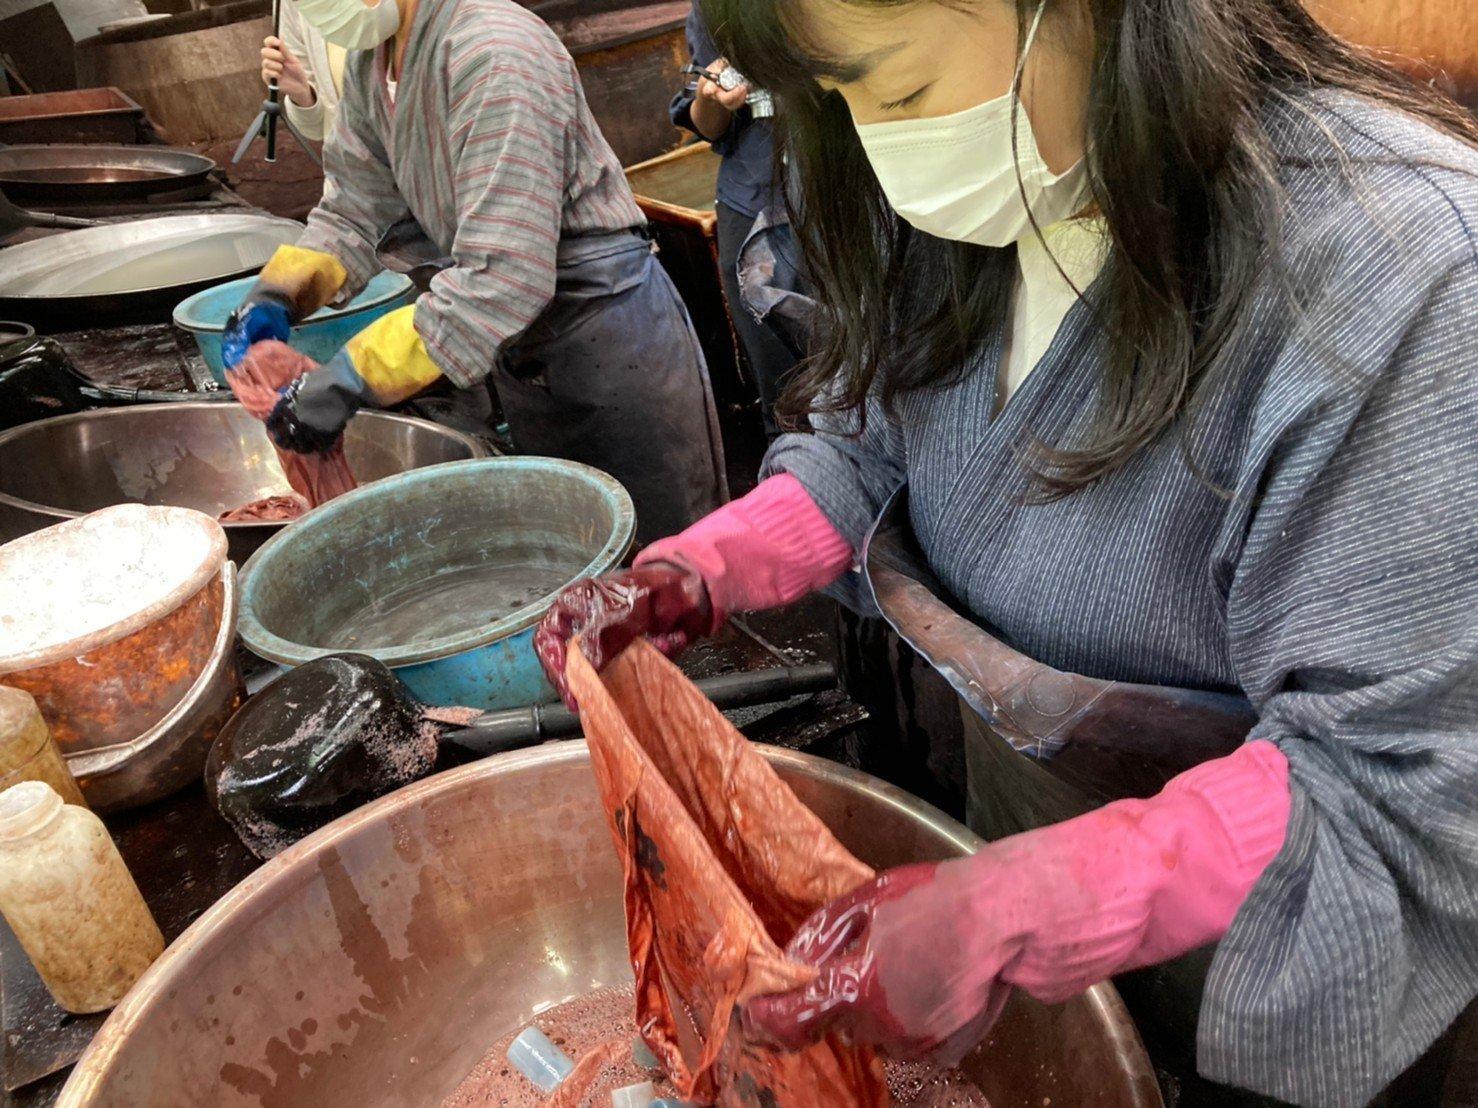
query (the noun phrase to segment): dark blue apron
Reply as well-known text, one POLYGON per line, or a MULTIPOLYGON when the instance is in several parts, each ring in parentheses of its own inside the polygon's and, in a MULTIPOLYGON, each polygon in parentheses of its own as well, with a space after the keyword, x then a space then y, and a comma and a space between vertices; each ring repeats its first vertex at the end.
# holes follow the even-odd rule
MULTIPOLYGON (((722 440, 704 356, 683 303, 646 237, 634 230, 562 240, 558 246, 556 294, 539 318, 503 350, 491 379, 518 452, 581 461, 611 474, 629 491, 637 507, 637 539, 644 543, 676 533, 728 500, 722 440)), ((413 220, 393 226, 377 248, 382 264, 424 282, 453 263, 438 252, 413 220)), ((487 417, 486 397, 473 388, 451 402, 445 415, 429 414, 463 428, 469 412, 475 420, 487 417)))

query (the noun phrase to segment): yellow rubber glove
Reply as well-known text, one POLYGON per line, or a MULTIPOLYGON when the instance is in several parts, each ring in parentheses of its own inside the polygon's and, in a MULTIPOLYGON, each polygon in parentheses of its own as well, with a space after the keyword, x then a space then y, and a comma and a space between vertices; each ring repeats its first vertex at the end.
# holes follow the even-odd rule
POLYGON ((333 445, 356 412, 366 406, 392 406, 406 400, 437 380, 442 374, 431 359, 414 326, 414 304, 383 316, 346 344, 327 364, 310 370, 286 387, 267 421, 268 435, 281 447, 301 453, 319 453, 333 445))
POLYGON ((241 363, 252 345, 265 340, 287 341, 293 326, 332 300, 348 277, 340 261, 325 253, 285 245, 278 248, 243 301, 227 320, 223 336, 222 355, 225 368, 232 371, 241 363))
POLYGON ((415 305, 408 305, 382 317, 348 342, 344 348, 355 370, 365 383, 367 399, 382 407, 392 406, 410 398, 439 379, 443 374, 432 360, 414 324, 415 305))
POLYGON ((289 305, 295 322, 300 321, 331 302, 347 280, 347 272, 342 264, 332 255, 291 245, 284 245, 279 247, 259 275, 258 288, 273 293, 289 305))

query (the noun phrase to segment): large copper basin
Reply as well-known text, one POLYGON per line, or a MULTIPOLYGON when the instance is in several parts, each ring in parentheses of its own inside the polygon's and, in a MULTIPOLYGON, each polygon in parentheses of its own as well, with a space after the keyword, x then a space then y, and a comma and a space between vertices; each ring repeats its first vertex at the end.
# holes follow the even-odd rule
MULTIPOLYGON (((629 982, 620 879, 583 743, 566 743, 489 760, 418 783, 344 818, 281 855, 232 891, 173 944, 106 1022, 60 1096, 61 1105, 433 1106, 459 1083, 493 1042, 543 1008, 602 986, 629 982)), ((973 1062, 993 1105, 1156 1106, 1158 1093, 1143 1047, 1114 989, 1102 985, 1075 1001, 1051 1009, 1019 997, 973 1062)), ((979 845, 970 833, 925 804, 871 778, 813 758, 778 750, 767 752, 781 774, 856 854, 877 867, 962 855, 979 845)))

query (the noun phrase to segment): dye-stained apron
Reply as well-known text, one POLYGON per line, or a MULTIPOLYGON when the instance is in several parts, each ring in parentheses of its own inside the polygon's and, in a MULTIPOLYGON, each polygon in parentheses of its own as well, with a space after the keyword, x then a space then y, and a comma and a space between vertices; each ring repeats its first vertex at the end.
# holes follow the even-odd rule
MULTIPOLYGON (((644 543, 677 533, 728 500, 721 435, 704 356, 686 310, 669 276, 655 258, 650 240, 634 230, 560 240, 554 298, 533 325, 501 351, 491 380, 520 453, 558 457, 588 464, 611 474, 630 492, 637 509, 638 540, 644 543)), ((432 274, 453 264, 437 252, 417 223, 409 220, 390 229, 376 249, 386 268, 410 274, 423 288, 432 274)))

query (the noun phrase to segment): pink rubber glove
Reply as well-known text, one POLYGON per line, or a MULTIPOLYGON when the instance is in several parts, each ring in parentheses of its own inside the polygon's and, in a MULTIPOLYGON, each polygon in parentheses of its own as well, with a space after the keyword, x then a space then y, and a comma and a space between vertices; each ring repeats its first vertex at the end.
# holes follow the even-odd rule
POLYGON ((647 636, 664 654, 675 654, 698 638, 714 633, 731 613, 783 606, 830 584, 849 568, 854 558, 850 545, 831 525, 794 476, 782 475, 766 480, 750 494, 714 512, 679 535, 654 544, 642 553, 632 570, 574 583, 561 593, 535 633, 534 647, 547 676, 571 708, 575 707, 563 677, 567 644, 581 636, 587 656, 598 669, 638 637, 647 636))
POLYGON ((820 971, 811 986, 750 1002, 744 1016, 753 1034, 796 1050, 835 1031, 904 1059, 930 1058, 952 1066, 982 1039, 1017 986, 1046 1003, 1062 1002, 1115 974, 1167 960, 1223 937, 1252 887, 1284 843, 1291 804, 1286 758, 1272 744, 1259 741, 1181 775, 1150 801, 1121 801, 1076 819, 995 843, 970 859, 896 869, 825 907, 802 926, 787 948, 787 955, 820 971))
POLYGON ((652 562, 668 562, 691 569, 702 579, 720 620, 730 614, 785 606, 831 584, 851 567, 855 556, 851 546, 832 526, 797 479, 786 473, 768 479, 746 496, 714 512, 675 537, 659 541, 646 549, 636 560, 638 567, 652 562))

